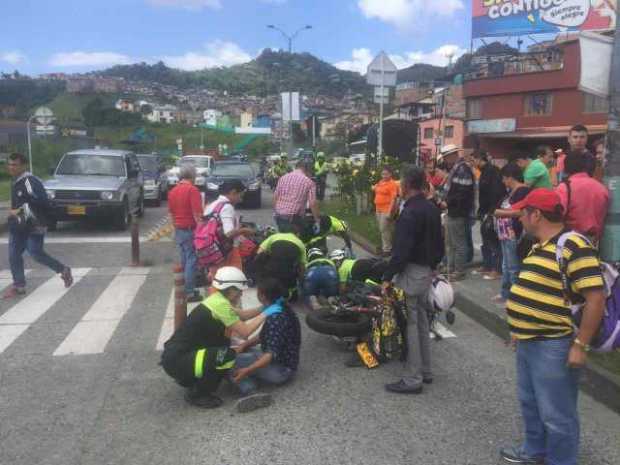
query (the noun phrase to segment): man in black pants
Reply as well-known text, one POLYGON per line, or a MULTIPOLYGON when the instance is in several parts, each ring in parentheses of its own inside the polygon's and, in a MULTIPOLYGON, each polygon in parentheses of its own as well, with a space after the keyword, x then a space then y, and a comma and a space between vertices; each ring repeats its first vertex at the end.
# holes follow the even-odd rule
POLYGON ((25 288, 26 284, 24 270, 23 254, 26 249, 36 261, 58 273, 68 289, 73 283, 71 269, 49 255, 44 250, 44 237, 52 208, 41 180, 27 171, 27 159, 22 153, 14 153, 9 156, 8 165, 8 170, 13 178, 11 193, 11 207, 8 220, 9 226, 9 261, 14 284, 5 291, 4 298, 14 298, 25 294, 25 288))
POLYGON ((442 260, 444 253, 440 212, 436 206, 426 199, 423 191, 426 183, 425 171, 417 167, 408 167, 403 170, 401 182, 401 189, 405 203, 396 225, 391 259, 383 277, 383 288, 386 293, 392 283, 404 291, 408 308, 407 323, 407 339, 409 348, 401 380, 385 386, 388 391, 399 393, 418 394, 422 392, 423 383, 431 384, 433 378, 431 369, 429 324, 424 302, 428 290, 431 284, 433 271, 442 260))

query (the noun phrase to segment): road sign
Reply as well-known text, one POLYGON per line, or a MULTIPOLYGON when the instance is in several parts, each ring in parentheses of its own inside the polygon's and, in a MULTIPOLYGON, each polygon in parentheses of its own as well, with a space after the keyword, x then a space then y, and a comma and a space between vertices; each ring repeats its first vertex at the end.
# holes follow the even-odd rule
POLYGON ((375 87, 374 90, 374 103, 381 103, 383 99, 383 104, 389 104, 390 96, 390 92, 389 87, 375 87), (383 97, 381 94, 383 89, 383 97))
POLYGON ((395 87, 397 80, 397 67, 390 59, 386 53, 382 51, 378 54, 368 66, 367 71, 367 83, 374 86, 395 87))
POLYGON ((54 116, 53 112, 49 107, 41 106, 35 111, 34 115, 34 119, 42 126, 49 126, 52 122, 54 120, 54 116))

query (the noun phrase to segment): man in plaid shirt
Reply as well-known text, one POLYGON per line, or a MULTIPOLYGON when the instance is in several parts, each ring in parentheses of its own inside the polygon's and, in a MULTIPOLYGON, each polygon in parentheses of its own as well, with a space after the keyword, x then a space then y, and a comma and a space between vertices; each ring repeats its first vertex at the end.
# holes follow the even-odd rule
POLYGON ((315 183, 309 177, 310 169, 303 161, 299 161, 294 171, 281 177, 278 182, 274 195, 275 201, 275 217, 276 223, 280 232, 291 232, 293 223, 303 218, 306 208, 309 207, 314 218, 315 224, 315 229, 320 230, 320 214, 316 197, 316 188, 315 183))

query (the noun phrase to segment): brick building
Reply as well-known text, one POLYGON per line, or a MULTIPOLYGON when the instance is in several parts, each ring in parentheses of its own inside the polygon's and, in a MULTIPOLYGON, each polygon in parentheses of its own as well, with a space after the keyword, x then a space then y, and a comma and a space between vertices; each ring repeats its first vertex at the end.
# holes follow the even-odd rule
POLYGON ((464 95, 466 100, 467 134, 466 143, 468 147, 488 150, 495 158, 505 158, 514 152, 530 152, 536 145, 547 144, 555 148, 567 148, 567 134, 571 126, 579 123, 587 126, 591 135, 590 143, 607 131, 608 103, 606 99, 582 92, 579 88, 580 74, 580 44, 576 37, 567 37, 563 35, 554 41, 541 45, 527 52, 516 55, 477 57, 474 70, 465 76, 464 95))

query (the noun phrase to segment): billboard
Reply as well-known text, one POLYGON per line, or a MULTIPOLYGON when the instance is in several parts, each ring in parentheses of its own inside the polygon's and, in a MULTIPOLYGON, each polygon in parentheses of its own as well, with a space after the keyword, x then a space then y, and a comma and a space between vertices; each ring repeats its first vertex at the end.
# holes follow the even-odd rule
POLYGON ((562 32, 573 31, 602 30, 615 28, 617 0, 472 0, 472 37, 476 38, 562 32))

